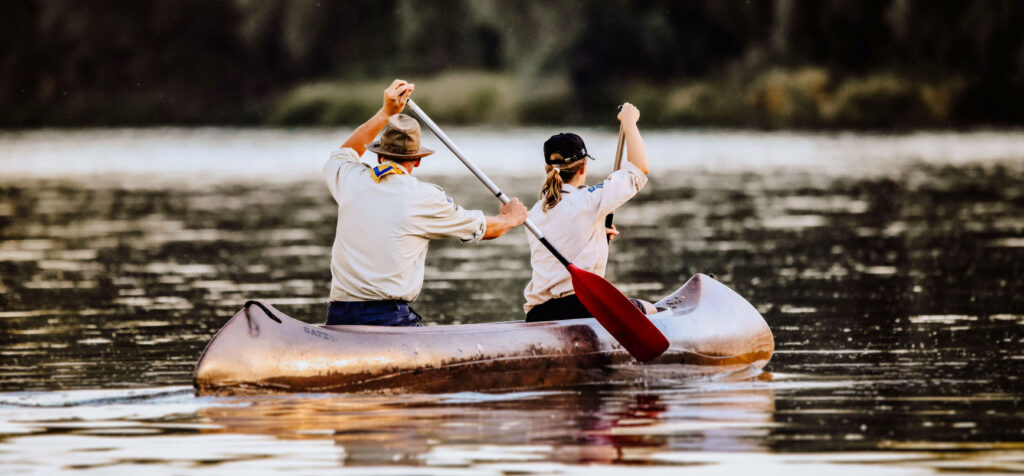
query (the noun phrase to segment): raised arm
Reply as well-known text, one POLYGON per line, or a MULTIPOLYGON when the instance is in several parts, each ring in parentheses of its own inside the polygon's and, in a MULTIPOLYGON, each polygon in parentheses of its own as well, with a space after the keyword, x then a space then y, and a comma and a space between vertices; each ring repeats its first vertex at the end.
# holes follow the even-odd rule
POLYGON ((639 168, 645 175, 649 173, 649 169, 646 148, 638 128, 637 123, 639 119, 639 111, 636 107, 629 103, 624 103, 618 116, 623 128, 627 149, 627 160, 639 168))
POLYGON ((391 116, 401 113, 416 85, 397 79, 384 91, 384 100, 382 108, 367 121, 357 128, 340 147, 353 149, 360 156, 365 152, 367 144, 372 142, 385 126, 391 116))

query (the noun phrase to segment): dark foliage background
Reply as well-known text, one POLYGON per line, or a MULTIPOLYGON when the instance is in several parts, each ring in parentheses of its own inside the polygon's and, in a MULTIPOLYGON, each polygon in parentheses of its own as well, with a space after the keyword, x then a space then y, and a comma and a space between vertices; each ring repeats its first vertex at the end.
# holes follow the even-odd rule
MULTIPOLYGON (((1010 0, 612 0, 606 1, 416 0, 0 0, 0 127, 162 124, 233 124, 351 122, 356 113, 273 115, 288 95, 305 84, 332 80, 338 89, 354 81, 384 81, 395 76, 415 80, 453 71, 492 72, 511 78, 524 92, 513 97, 511 112, 493 114, 515 122, 587 121, 592 114, 622 100, 623 91, 649 97, 655 123, 806 127, 831 125, 844 127, 955 126, 1021 123, 1024 113, 1024 3, 1010 0), (545 94, 537 85, 551 77, 565 85, 545 94)), ((496 101, 483 93, 480 105, 496 101)))

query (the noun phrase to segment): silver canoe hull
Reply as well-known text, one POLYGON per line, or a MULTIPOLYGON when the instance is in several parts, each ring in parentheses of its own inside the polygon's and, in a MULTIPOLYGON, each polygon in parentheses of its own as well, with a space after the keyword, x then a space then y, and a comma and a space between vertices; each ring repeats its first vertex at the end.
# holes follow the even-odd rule
POLYGON ((269 305, 258 300, 233 316, 209 343, 195 367, 194 382, 198 394, 250 393, 272 391, 297 392, 405 391, 412 392, 437 392, 524 389, 606 382, 662 380, 762 368, 774 353, 773 335, 763 317, 741 296, 712 278, 698 273, 677 291, 657 304, 670 309, 649 317, 672 343, 664 354, 645 364, 637 363, 593 318, 534 323, 508 322, 411 328, 367 326, 313 326, 291 318, 269 305))

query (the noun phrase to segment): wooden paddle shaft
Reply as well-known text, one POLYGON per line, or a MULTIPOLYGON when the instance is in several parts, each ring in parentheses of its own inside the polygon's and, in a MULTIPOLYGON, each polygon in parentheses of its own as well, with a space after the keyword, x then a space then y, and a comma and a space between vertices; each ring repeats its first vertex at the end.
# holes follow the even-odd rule
MULTIPOLYGON (((484 185, 492 193, 500 200, 502 204, 507 204, 511 199, 501 191, 493 181, 470 160, 466 157, 458 147, 432 120, 427 114, 423 112, 413 100, 409 98, 406 105, 452 152, 484 185)), ((566 267, 572 263, 567 259, 548 242, 539 228, 527 218, 524 224, 529 231, 534 234, 543 245, 566 267)))
POLYGON ((616 153, 613 170, 616 171, 620 169, 621 167, 625 141, 624 130, 620 124, 616 153))
MULTIPOLYGON (((616 153, 614 162, 614 166, 613 171, 617 171, 621 168, 622 158, 625 144, 624 129, 620 123, 616 153)), ((619 105, 617 108, 618 112, 622 110, 623 105, 619 105)))
MULTIPOLYGON (((618 171, 621 167, 623 153, 625 141, 624 130, 620 123, 620 129, 619 129, 616 153, 614 163, 613 171, 618 171)), ((611 213, 606 216, 605 225, 606 228, 611 228, 613 224, 613 213, 611 213)), ((617 108, 621 111, 622 105, 617 108)), ((610 236, 608 236, 608 241, 610 242, 610 236)))

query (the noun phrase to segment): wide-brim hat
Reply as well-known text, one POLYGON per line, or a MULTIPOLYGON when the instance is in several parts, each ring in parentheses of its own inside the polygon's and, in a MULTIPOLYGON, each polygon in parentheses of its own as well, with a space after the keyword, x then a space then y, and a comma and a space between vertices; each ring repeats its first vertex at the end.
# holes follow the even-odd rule
POLYGON ((390 118, 379 139, 370 144, 365 145, 367 149, 380 155, 395 159, 417 159, 432 154, 433 150, 421 146, 421 129, 419 123, 411 117, 403 114, 396 114, 390 118))

